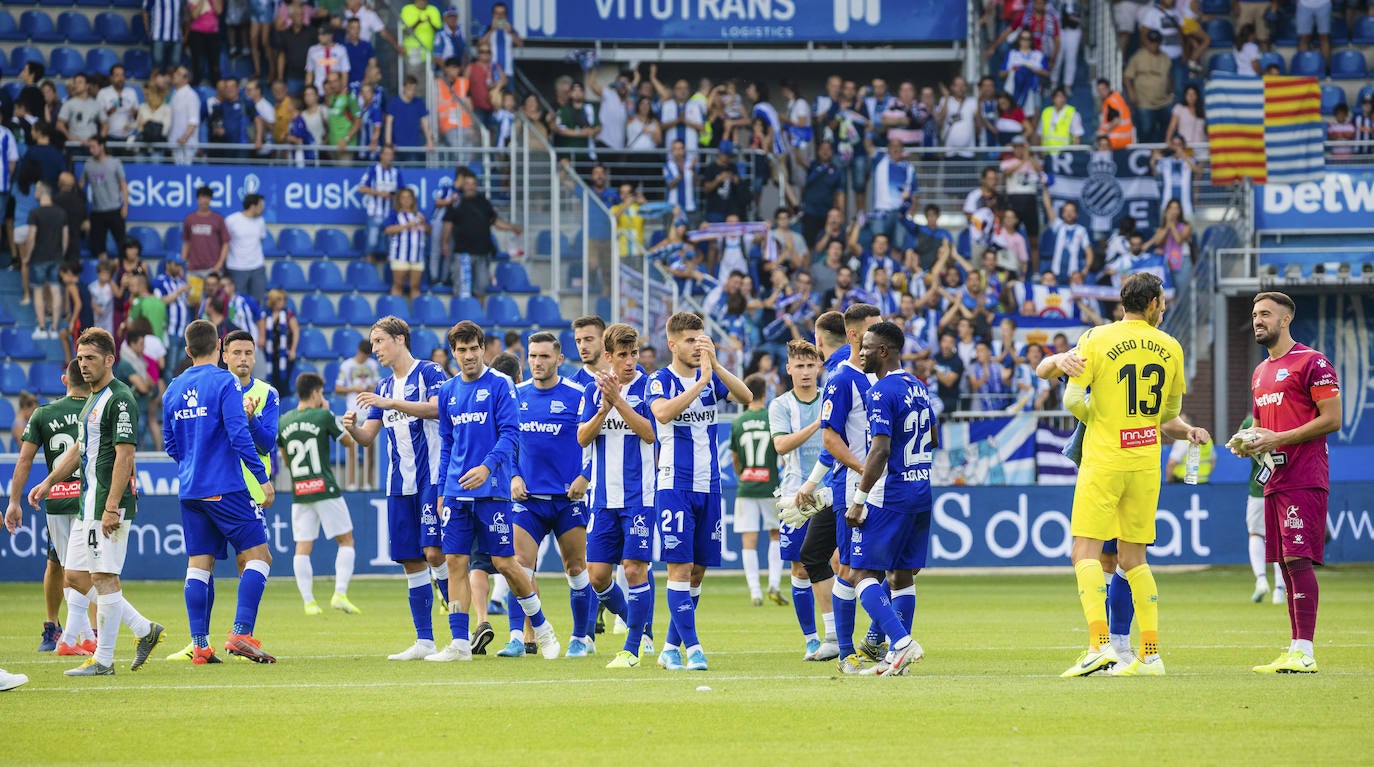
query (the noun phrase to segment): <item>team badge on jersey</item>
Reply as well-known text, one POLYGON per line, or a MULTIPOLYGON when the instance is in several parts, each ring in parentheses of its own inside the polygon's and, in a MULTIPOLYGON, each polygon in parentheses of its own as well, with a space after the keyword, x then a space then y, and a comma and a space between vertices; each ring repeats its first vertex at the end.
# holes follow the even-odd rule
POLYGON ((1287 368, 1280 368, 1275 375, 1275 382, 1282 382, 1289 376, 1289 372, 1287 368))
POLYGON ((489 398, 490 394, 489 390, 483 389, 476 392, 475 399, 476 402, 482 402, 489 398))
POLYGON ((555 401, 550 404, 550 412, 554 414, 562 413, 567 410, 567 406, 562 401, 555 401))

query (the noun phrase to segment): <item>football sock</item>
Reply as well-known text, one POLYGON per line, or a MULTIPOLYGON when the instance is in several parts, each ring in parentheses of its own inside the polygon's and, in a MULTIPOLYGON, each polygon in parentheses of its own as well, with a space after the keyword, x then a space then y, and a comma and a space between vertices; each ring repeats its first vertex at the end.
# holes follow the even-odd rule
POLYGON ((1106 611, 1106 582, 1100 561, 1095 558, 1081 560, 1074 565, 1078 587, 1079 598, 1088 624, 1091 646, 1096 649, 1110 643, 1106 611))
POLYGON ((1114 635, 1129 635, 1131 631, 1131 626, 1135 613, 1131 587, 1124 571, 1118 568, 1114 574, 1108 586, 1107 599, 1109 626, 1110 633, 1114 635))
POLYGON ((508 620, 508 627, 511 638, 523 641, 524 631, 525 613, 520 602, 513 592, 508 591, 505 602, 508 620))
POLYGON ((853 635, 855 626, 856 604, 856 593, 854 587, 837 576, 832 594, 833 611, 841 658, 845 658, 854 653, 853 635))
POLYGON ((1252 571, 1257 580, 1265 578, 1266 571, 1265 562, 1265 541, 1263 537, 1252 535, 1248 537, 1248 547, 1249 559, 1252 571))
MULTIPOLYGON (((354 546, 340 546, 336 554, 335 565, 335 593, 346 594, 354 570, 356 553, 354 546)), ((447 591, 444 596, 447 598, 447 591)))
POLYGON ((623 566, 617 566, 614 571, 614 579, 616 584, 621 588, 622 592, 628 591, 629 587, 628 581, 623 566))
POLYGON ((780 589, 783 568, 781 554, 781 545, 779 540, 770 540, 767 553, 768 573, 768 587, 770 591, 776 591, 780 589))
POLYGON ((147 635, 151 629, 151 621, 140 613, 126 600, 122 600, 122 620, 125 625, 129 626, 136 637, 142 637, 147 635))
POLYGON ((628 610, 628 617, 626 621, 628 628, 627 636, 622 649, 635 655, 639 655, 639 649, 644 633, 644 627, 652 622, 653 598, 652 587, 647 583, 631 586, 627 596, 628 610))
POLYGON ((296 554, 293 558, 293 571, 297 586, 303 600, 307 604, 315 601, 313 595, 313 569, 310 555, 304 554, 296 554))
POLYGON ((113 665, 114 651, 123 617, 123 601, 122 592, 117 591, 111 594, 101 594, 97 597, 99 630, 97 641, 97 648, 94 654, 95 661, 106 666, 113 665))
MULTIPOLYGON (((914 614, 916 607, 916 593, 914 585, 893 591, 890 601, 900 620, 906 635, 911 635, 914 622, 914 614)), ((889 633, 889 639, 896 639, 889 633)))
POLYGON ((1141 644, 1140 659, 1148 661, 1158 656, 1158 592, 1156 583, 1148 564, 1142 564, 1125 573, 1130 582, 1137 621, 1140 627, 1141 644))
POLYGON ((469 626, 469 615, 460 609, 456 609, 452 605, 449 614, 449 622, 452 638, 457 641, 470 641, 469 626))
POLYGON ((907 636, 903 628, 902 622, 881 584, 876 579, 868 578, 859 583, 855 589, 856 593, 866 612, 877 620, 881 629, 889 638, 894 645, 907 636))
MULTIPOLYGON (((530 595, 518 598, 519 605, 530 620, 531 628, 537 631, 547 622, 542 610, 542 604, 537 592, 532 590, 530 595)), ((526 576, 530 583, 534 584, 534 569, 525 568, 526 576)))
POLYGON ((207 632, 211 621, 216 594, 215 585, 215 580, 213 574, 213 570, 211 570, 207 583, 207 594, 204 611, 204 619, 207 632))
POLYGON ((757 549, 747 549, 741 552, 746 581, 751 599, 761 599, 761 592, 759 584, 759 561, 757 549))
POLYGON ((589 606, 596 603, 595 593, 590 584, 589 577, 584 569, 582 573, 568 578, 570 593, 570 613, 572 617, 572 638, 589 638, 594 629, 594 616, 590 611, 589 606), (588 623, 589 616, 593 619, 593 623, 588 623))
POLYGON ((1281 565, 1278 561, 1273 564, 1273 578, 1276 589, 1281 587, 1285 582, 1282 571, 1281 565))
POLYGON ((670 614, 670 628, 667 640, 670 645, 692 648, 699 645, 695 622, 695 606, 692 599, 690 583, 686 581, 677 581, 669 580, 667 584, 667 601, 670 614))
POLYGON ((494 602, 503 603, 507 601, 507 597, 509 593, 509 586, 505 578, 499 574, 491 576, 491 589, 489 599, 494 602))
POLYGON ((1311 559, 1301 558, 1288 563, 1288 567, 1292 584, 1288 597, 1293 606, 1295 622, 1295 640, 1305 643, 1304 652, 1311 655, 1311 643, 1314 638, 1319 598, 1319 587, 1311 559))
MULTIPOLYGON (((436 567, 430 567, 429 573, 438 589, 444 600, 450 599, 449 582, 449 570, 447 562, 444 563, 436 567)), ((431 606, 433 601, 431 597, 431 606)))
POLYGON ((626 618, 628 609, 624 592, 617 583, 612 582, 604 591, 596 592, 599 601, 614 614, 622 619, 626 618))
POLYGON ((202 647, 208 647, 209 619, 208 621, 209 610, 207 604, 209 600, 211 573, 203 569, 188 567, 184 590, 190 632, 196 645, 202 647))
POLYGON ((431 585, 430 574, 426 568, 416 572, 407 574, 406 578, 408 586, 408 599, 417 638, 419 640, 432 642, 434 638, 431 613, 433 606, 434 593, 431 585))
POLYGON ((810 581, 805 578, 800 578, 793 576, 791 580, 792 584, 792 601, 799 625, 804 636, 809 638, 816 634, 815 608, 815 600, 810 581))
POLYGON ((83 635, 93 636, 89 620, 89 612, 90 601, 85 595, 72 588, 64 588, 64 594, 67 604, 67 614, 63 639, 67 644, 74 645, 81 643, 83 635))
POLYGON ((644 633, 652 639, 653 635, 652 619, 656 602, 656 579, 652 562, 647 565, 647 582, 650 588, 649 597, 650 611, 649 609, 650 622, 644 628, 644 633))
POLYGON ((1290 620, 1290 637, 1293 641, 1298 639, 1297 628, 1297 619, 1294 606, 1294 601, 1293 597, 1295 590, 1292 576, 1291 565, 1284 560, 1280 560, 1281 574, 1287 596, 1286 603, 1290 620))
POLYGON ((252 560, 247 562, 240 580, 233 633, 252 635, 270 567, 265 560, 252 560))
MULTIPOLYGON (((677 627, 672 623, 670 614, 670 621, 667 635, 665 639, 665 647, 678 647, 682 645, 681 638, 677 631, 677 627)), ((688 592, 691 598, 693 610, 699 605, 701 591, 700 587, 689 587, 688 592)))
POLYGON ((832 601, 832 612, 822 612, 821 616, 824 632, 823 640, 831 641, 835 641, 836 635, 836 630, 835 619, 833 611, 833 598, 832 601))

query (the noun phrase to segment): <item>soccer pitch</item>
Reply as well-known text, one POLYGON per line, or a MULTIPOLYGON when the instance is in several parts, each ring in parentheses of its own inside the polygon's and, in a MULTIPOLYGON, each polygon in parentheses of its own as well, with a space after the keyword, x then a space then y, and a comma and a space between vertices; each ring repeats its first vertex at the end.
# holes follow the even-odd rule
MULTIPOLYGON (((470 663, 387 662, 412 640, 403 580, 356 580, 349 594, 365 614, 305 617, 292 581, 274 579, 264 599, 258 634, 280 663, 262 666, 233 660, 202 667, 162 659, 188 642, 181 583, 130 582, 124 591, 145 615, 168 626, 168 635, 144 671, 128 672, 134 642, 124 628, 117 652, 116 677, 72 679, 61 674, 77 660, 34 653, 43 612, 39 584, 0 584, 0 666, 30 675, 29 685, 0 696, 4 745, 0 764, 386 764, 430 761, 508 763, 529 758, 620 764, 866 763, 1016 764, 1117 763, 1183 764, 1372 763, 1374 731, 1369 722, 1374 666, 1374 566, 1341 566, 1321 571, 1321 616, 1317 636, 1318 676, 1255 676, 1249 667, 1272 660, 1289 642, 1284 606, 1249 603, 1252 576, 1241 568, 1160 573, 1162 650, 1168 677, 1059 679, 1087 639, 1068 566, 1060 574, 920 575, 915 633, 928 655, 903 678, 838 677, 833 663, 804 663, 792 607, 751 607, 741 576, 707 577, 698 620, 711 671, 666 673, 649 662, 629 671, 603 669, 623 638, 602 634, 595 659, 479 658, 470 663)), ((544 577, 545 606, 566 645, 569 621, 565 581, 544 577)), ((222 638, 232 617, 235 583, 220 579, 212 635, 222 638)), ((662 639, 666 624, 661 583, 655 634, 662 639)), ((504 639, 505 617, 495 617, 495 650, 504 639)), ((446 620, 436 613, 436 635, 447 639, 446 620)), ((331 582, 321 579, 315 594, 326 599, 331 582)))

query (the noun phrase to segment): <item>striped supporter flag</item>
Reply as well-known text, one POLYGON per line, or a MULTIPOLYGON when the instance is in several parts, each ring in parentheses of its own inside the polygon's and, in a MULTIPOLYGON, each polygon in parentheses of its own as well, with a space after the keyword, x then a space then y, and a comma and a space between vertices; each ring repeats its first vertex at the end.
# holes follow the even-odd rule
POLYGON ((1324 171, 1323 141, 1324 133, 1320 110, 1320 89, 1316 78, 1279 76, 1260 78, 1218 73, 1211 76, 1205 87, 1212 180, 1214 184, 1223 185, 1248 178, 1257 183, 1298 183, 1319 178, 1324 171))

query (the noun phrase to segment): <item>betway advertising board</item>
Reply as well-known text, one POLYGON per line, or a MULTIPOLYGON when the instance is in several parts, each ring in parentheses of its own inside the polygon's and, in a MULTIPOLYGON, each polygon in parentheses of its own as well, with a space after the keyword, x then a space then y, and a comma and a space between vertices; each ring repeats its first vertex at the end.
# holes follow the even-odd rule
MULTIPOLYGON (((244 196, 254 193, 263 195, 266 203, 263 216, 269 224, 304 225, 355 225, 365 223, 366 218, 358 188, 366 168, 305 168, 250 166, 194 166, 125 164, 130 197, 130 222, 179 221, 196 208, 196 189, 207 185, 214 194, 211 208, 225 215, 241 210, 244 196)), ((424 207, 441 183, 452 179, 452 169, 401 169, 403 183, 414 191, 424 207)))
MULTIPOLYGON (((937 487, 934 498, 930 567, 937 568, 1004 566, 1068 566, 1071 539, 1068 533, 1073 487, 937 487)), ((1157 515, 1158 540, 1151 551, 1152 560, 1164 564, 1240 564, 1248 561, 1244 515, 1247 488, 1242 483, 1194 486, 1164 486, 1157 515)), ((138 482, 143 494, 131 533, 125 577, 139 579, 183 579, 186 563, 174 468, 170 463, 145 462, 138 467, 138 482)), ((1328 520, 1330 539, 1326 550, 1328 562, 1374 561, 1374 483, 1338 483, 1331 492, 1328 520)), ((358 555, 356 567, 359 574, 398 574, 401 570, 389 560, 385 497, 376 493, 345 493, 352 516, 358 555)), ((0 533, 0 581, 36 581, 41 579, 47 543, 42 517, 26 509, 23 527, 13 535, 0 533)), ((289 576, 292 550, 289 498, 285 495, 266 512, 270 546, 274 556, 273 575, 289 576)), ((723 567, 730 570, 740 567, 740 538, 732 532, 732 500, 727 493, 722 540, 723 567)), ((319 575, 331 574, 334 543, 324 542, 317 546, 315 568, 319 575)), ((0 465, 0 490, 8 494, 12 465, 0 465)), ((540 565, 546 573, 561 570, 556 555, 548 555, 540 565)), ((220 563, 222 575, 233 576, 233 561, 220 563)))
POLYGON ((1265 184, 1256 186, 1254 194, 1255 230, 1263 232, 1320 233, 1324 231, 1374 230, 1374 172, 1328 171, 1322 180, 1297 184, 1265 184))

